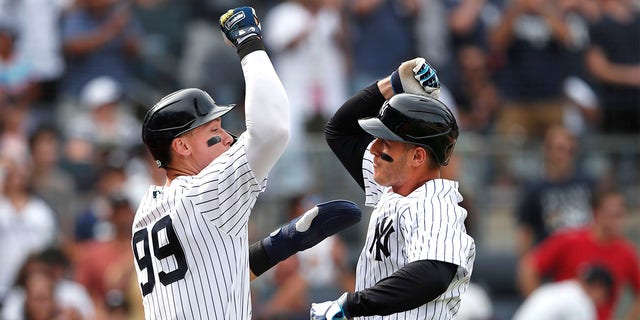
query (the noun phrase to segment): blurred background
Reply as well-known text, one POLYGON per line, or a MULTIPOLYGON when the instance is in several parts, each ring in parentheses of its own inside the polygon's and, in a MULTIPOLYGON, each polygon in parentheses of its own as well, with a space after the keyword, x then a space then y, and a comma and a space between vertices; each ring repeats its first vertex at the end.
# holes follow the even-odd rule
POLYGON ((556 233, 574 229, 597 230, 609 222, 610 234, 634 254, 612 266, 632 266, 614 277, 621 294, 611 301, 613 319, 623 319, 630 311, 640 292, 637 247, 640 242, 640 2, 629 0, 261 0, 0 0, 0 319, 143 319, 130 241, 134 213, 149 184, 164 184, 164 172, 156 168, 140 139, 141 120, 148 109, 167 93, 186 87, 202 87, 220 104, 237 103, 239 107, 223 118, 223 126, 233 133, 242 133, 244 84, 236 52, 224 44, 217 25, 218 17, 232 6, 253 5, 262 23, 265 44, 290 98, 292 110, 292 139, 284 155, 269 176, 269 186, 256 205, 249 225, 252 242, 320 202, 338 198, 356 201, 366 213, 361 223, 283 262, 252 283, 254 319, 307 319, 310 303, 336 299, 342 292, 353 290, 355 264, 363 243, 371 209, 364 207, 364 194, 327 148, 322 133, 324 123, 351 94, 394 71, 402 61, 421 55, 436 68, 443 84, 441 99, 452 109, 462 130, 453 159, 442 175, 460 181, 464 207, 468 210, 467 229, 476 241, 477 253, 470 291, 463 297, 460 319, 510 319, 531 291, 522 285, 522 259, 556 233), (597 194, 612 189, 622 196, 621 204, 591 204, 597 194), (605 218, 604 212, 613 212, 614 218, 605 218))

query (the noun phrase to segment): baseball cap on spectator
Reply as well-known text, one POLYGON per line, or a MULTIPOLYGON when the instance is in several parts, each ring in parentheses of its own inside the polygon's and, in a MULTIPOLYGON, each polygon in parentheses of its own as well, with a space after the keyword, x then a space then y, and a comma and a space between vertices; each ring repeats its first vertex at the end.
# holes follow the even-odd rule
POLYGON ((108 76, 100 76, 89 81, 83 88, 81 92, 80 99, 81 104, 90 110, 91 110, 104 105, 116 102, 122 97, 122 89, 120 84, 112 78, 108 76))

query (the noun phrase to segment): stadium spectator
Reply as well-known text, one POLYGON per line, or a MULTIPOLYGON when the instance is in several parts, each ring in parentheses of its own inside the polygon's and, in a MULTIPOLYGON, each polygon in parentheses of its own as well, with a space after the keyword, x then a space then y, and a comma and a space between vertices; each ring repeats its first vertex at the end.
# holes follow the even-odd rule
MULTIPOLYGON (((134 286, 138 286, 133 265, 133 255, 131 249, 132 225, 134 213, 130 203, 127 199, 119 195, 114 195, 108 200, 109 211, 107 217, 111 231, 111 236, 103 240, 99 239, 80 244, 74 251, 77 272, 76 280, 86 287, 96 307, 97 319, 109 319, 110 312, 114 312, 115 307, 123 307, 134 304, 139 305, 141 301, 139 290, 129 290, 134 286), (117 303, 110 299, 110 292, 120 292, 125 300, 117 303)), ((140 316, 130 312, 129 317, 140 316)), ((135 307, 127 310, 134 311, 135 307)))
POLYGON ((516 208, 518 227, 517 237, 519 253, 523 254, 553 233, 563 229, 581 227, 591 222, 591 198, 595 183, 591 177, 579 168, 577 163, 578 141, 568 130, 562 127, 551 127, 547 132, 543 144, 543 154, 542 171, 541 175, 523 183, 521 187, 521 195, 516 208))
POLYGON ((605 268, 612 274, 614 281, 611 293, 605 303, 598 306, 597 311, 598 319, 603 320, 613 318, 624 284, 630 285, 633 292, 633 302, 627 313, 627 319, 637 319, 640 313, 640 263, 634 245, 624 238, 622 234, 626 208, 624 195, 614 190, 607 190, 595 195, 593 202, 593 223, 586 227, 558 232, 545 240, 536 248, 522 258, 518 272, 518 281, 520 289, 525 296, 530 295, 542 282, 547 277, 556 282, 576 278, 584 264, 598 264, 605 268))
POLYGON ((597 320, 596 306, 605 303, 611 292, 613 281, 611 274, 604 268, 596 266, 586 266, 579 273, 576 279, 571 279, 553 283, 545 284, 533 291, 515 313, 513 320, 536 320, 540 319, 551 320, 597 320))
POLYGON ((420 4, 418 0, 356 0, 348 2, 349 20, 352 24, 349 26, 352 52, 351 61, 351 67, 353 71, 352 80, 352 93, 368 85, 387 75, 388 71, 397 68, 397 62, 407 60, 415 55, 415 43, 414 20, 420 4))
POLYGON ((291 109, 291 138, 285 152, 274 167, 272 173, 273 183, 277 187, 272 189, 285 196, 311 187, 312 177, 309 161, 303 151, 308 139, 308 132, 320 132, 323 124, 347 96, 348 85, 347 70, 348 58, 345 53, 346 32, 342 18, 342 1, 330 0, 288 0, 270 8, 263 22, 271 27, 265 30, 265 44, 272 50, 274 66, 280 77, 289 97, 290 104, 296 107, 291 109))
POLYGON ((450 87, 458 113, 458 120, 461 127, 468 131, 483 134, 487 134, 493 131, 494 127, 494 123, 502 107, 502 97, 497 86, 493 80, 491 70, 489 70, 487 53, 480 47, 475 45, 460 45, 456 53, 457 76, 453 80, 450 87))
POLYGON ((127 1, 93 0, 84 0, 67 13, 62 19, 62 37, 64 54, 67 60, 67 68, 62 85, 62 92, 77 100, 84 85, 96 77, 106 75, 110 76, 126 88, 131 76, 130 58, 134 58, 139 54, 141 43, 142 31, 138 21, 132 12, 127 1))
POLYGON ((20 35, 19 30, 10 20, 5 18, 0 21, 0 104, 11 103, 23 108, 28 107, 35 97, 35 76, 33 67, 33 63, 24 53, 19 51, 17 45, 17 40, 20 35))
POLYGON ((62 43, 60 33, 60 20, 65 11, 76 1, 68 0, 24 0, 20 1, 2 0, 0 4, 0 20, 13 20, 20 35, 17 42, 17 50, 23 54, 29 62, 32 73, 32 79, 36 88, 32 112, 38 122, 45 121, 55 114, 57 99, 57 88, 64 71, 65 64, 62 49, 62 43))
POLYGON ((272 8, 265 17, 265 23, 271 27, 266 30, 268 34, 265 38, 266 44, 273 50, 275 66, 289 95, 290 103, 296 107, 296 119, 292 119, 294 130, 292 135, 304 139, 303 133, 305 125, 315 126, 312 130, 319 132, 324 122, 330 118, 342 101, 346 100, 348 87, 346 45, 346 31, 342 17, 342 1, 330 0, 315 1, 311 0, 289 0, 281 3, 272 8), (314 120, 319 122, 315 124, 309 123, 314 120))
POLYGON ((603 116, 600 130, 605 133, 640 133, 640 78, 640 26, 640 11, 637 6, 626 0, 601 0, 602 14, 601 18, 592 24, 589 30, 591 42, 586 54, 586 65, 595 82, 601 103, 603 116))
POLYGON ((62 140, 58 131, 55 127, 47 125, 41 125, 33 132, 29 138, 29 149, 33 165, 31 180, 31 184, 35 193, 44 200, 55 212, 60 228, 59 234, 62 238, 63 242, 67 240, 72 240, 73 228, 75 217, 76 208, 78 201, 74 179, 70 174, 62 169, 61 164, 61 149, 64 143, 62 140))
POLYGON ((563 107, 562 83, 567 76, 569 51, 572 41, 569 24, 554 1, 548 0, 518 0, 507 3, 501 20, 491 31, 489 38, 491 51, 501 56, 501 64, 499 72, 499 83, 501 91, 505 98, 505 105, 497 122, 497 132, 503 135, 525 137, 542 137, 547 128, 553 125, 563 124, 563 107))
POLYGON ((65 120, 66 133, 68 137, 82 137, 89 140, 99 151, 103 153, 115 150, 125 151, 130 149, 141 142, 139 134, 141 127, 140 121, 134 117, 133 113, 126 103, 122 85, 113 78, 106 76, 100 76, 89 81, 82 89, 80 95, 80 103, 83 108, 75 113, 74 117, 65 120))
POLYGON ((94 319, 94 306, 85 288, 78 283, 70 279, 72 271, 70 262, 67 256, 62 250, 55 247, 50 247, 39 253, 32 255, 25 263, 22 267, 20 276, 16 284, 5 301, 0 317, 5 320, 14 320, 23 319, 23 315, 25 307, 29 307, 29 301, 27 295, 29 279, 39 273, 49 277, 53 285, 53 291, 55 303, 60 310, 70 315, 77 315, 79 319, 83 319, 87 320, 94 319))
POLYGON ((52 244, 56 240, 57 228, 54 212, 46 203, 31 192, 29 183, 31 169, 27 164, 9 160, 5 161, 0 158, 0 183, 1 187, 0 200, 0 257, 2 257, 2 270, 0 274, 0 302, 17 280, 18 273, 22 265, 31 254, 38 252, 52 244))

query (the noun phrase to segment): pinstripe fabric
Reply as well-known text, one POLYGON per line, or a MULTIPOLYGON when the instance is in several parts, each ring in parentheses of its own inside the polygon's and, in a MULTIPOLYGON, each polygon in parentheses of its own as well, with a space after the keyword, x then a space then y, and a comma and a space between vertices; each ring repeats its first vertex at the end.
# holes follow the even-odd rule
MULTIPOLYGON (((169 187, 151 186, 137 211, 133 227, 133 233, 145 230, 151 235, 157 233, 159 247, 172 245, 170 231, 166 228, 154 231, 154 226, 169 215, 179 247, 183 250, 188 269, 182 278, 166 285, 162 284, 159 272, 169 273, 181 268, 176 255, 165 256, 149 242, 155 284, 151 292, 143 296, 146 319, 251 319, 251 308, 249 280, 247 222, 258 195, 265 189, 266 179, 259 183, 248 165, 245 150, 245 138, 243 134, 229 150, 216 159, 197 176, 185 176, 175 179, 169 187)), ((140 284, 148 283, 148 270, 137 263, 136 270, 140 284)), ((144 259, 143 242, 134 240, 133 249, 140 259, 144 259)))
POLYGON ((434 300, 414 309, 387 316, 375 316, 361 317, 356 319, 454 319, 460 304, 460 297, 467 288, 472 271, 475 257, 475 242, 466 232, 464 221, 467 215, 466 210, 457 204, 463 199, 458 190, 458 183, 454 181, 439 179, 429 181, 405 197, 392 192, 390 187, 382 187, 373 181, 373 157, 367 150, 363 162, 363 172, 365 184, 366 205, 374 208, 369 222, 366 241, 359 258, 356 273, 356 290, 361 290, 373 286, 382 279, 387 277, 410 262, 427 259, 448 262, 458 266, 457 272, 445 293, 434 300))

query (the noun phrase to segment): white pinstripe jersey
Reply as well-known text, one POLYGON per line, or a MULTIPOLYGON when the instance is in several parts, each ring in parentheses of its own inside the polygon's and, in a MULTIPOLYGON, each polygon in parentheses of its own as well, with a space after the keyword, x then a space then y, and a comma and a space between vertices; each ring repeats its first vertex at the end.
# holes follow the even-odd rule
POLYGON ((363 162, 363 169, 366 199, 366 205, 374 207, 369 223, 366 241, 358 261, 356 275, 356 291, 371 287, 407 264, 419 260, 435 260, 447 262, 457 265, 458 269, 451 283, 445 292, 435 299, 417 308, 389 316, 361 317, 357 319, 454 319, 460 304, 460 297, 465 291, 469 283, 475 257, 475 242, 466 232, 464 221, 468 212, 457 204, 463 199, 458 190, 458 183, 454 181, 439 179, 429 181, 405 197, 392 192, 391 188, 378 185, 373 179, 373 157, 367 149, 363 162))
POLYGON ((259 193, 265 190, 266 179, 258 183, 248 164, 245 149, 244 134, 229 150, 217 158, 196 176, 184 176, 174 179, 169 187, 151 186, 143 199, 135 217, 133 228, 133 247, 138 278, 143 295, 145 315, 146 319, 251 319, 248 253, 248 220, 259 193))

